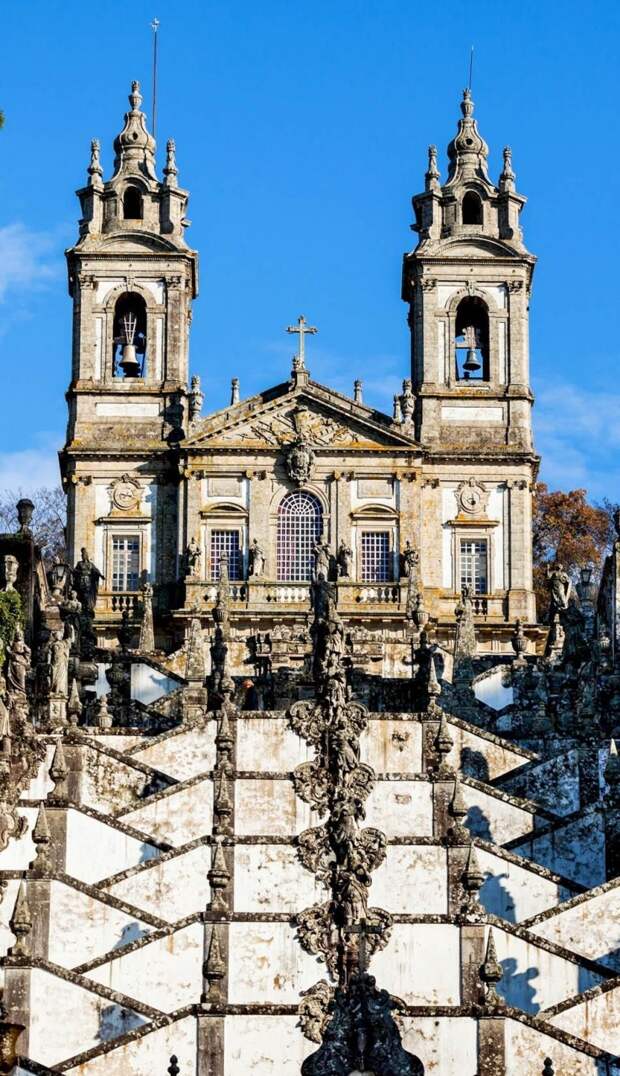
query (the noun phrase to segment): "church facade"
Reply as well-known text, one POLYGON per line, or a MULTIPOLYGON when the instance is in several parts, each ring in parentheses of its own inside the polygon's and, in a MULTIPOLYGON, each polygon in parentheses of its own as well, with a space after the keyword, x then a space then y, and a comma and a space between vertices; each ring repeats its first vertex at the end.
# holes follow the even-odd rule
POLYGON ((413 198, 418 245, 403 258, 403 298, 409 309, 412 363, 389 416, 365 405, 360 382, 350 398, 312 380, 308 367, 314 326, 301 317, 288 327, 297 351, 283 382, 243 400, 233 380, 229 407, 205 416, 199 379, 188 370, 188 333, 198 286, 197 255, 184 241, 188 195, 180 186, 172 141, 160 181, 136 83, 107 181, 93 141, 77 244, 67 252, 74 329, 67 440, 59 458, 68 504, 68 556, 47 566, 31 531, 33 503, 19 500, 17 532, 0 535, 0 1072, 41 1076, 620 1076, 620 1058, 620 527, 598 586, 588 571, 573 581, 559 565, 549 565, 551 624, 537 625, 532 585, 531 494, 539 463, 532 446, 527 311, 535 258, 524 247, 510 149, 494 186, 467 90, 443 184, 431 146, 424 192, 413 198))
POLYGON ((532 445, 528 353, 528 305, 535 259, 525 248, 518 219, 525 200, 517 193, 508 149, 497 188, 487 172, 488 149, 478 132, 469 94, 464 97, 457 136, 450 144, 448 178, 442 186, 432 146, 424 193, 413 199, 419 243, 403 262, 403 298, 408 305, 412 364, 390 416, 363 404, 361 382, 349 398, 311 380, 303 347, 310 328, 301 317, 297 326, 299 348, 285 381, 243 400, 233 382, 230 407, 202 418, 201 385, 188 366, 189 327, 198 287, 198 258, 184 240, 188 194, 178 186, 174 144, 169 143, 163 181, 156 178, 153 145, 136 90, 115 147, 114 176, 104 183, 98 145, 94 144, 88 186, 79 192, 83 213, 78 244, 67 253, 74 309, 73 370, 69 392, 69 427, 61 465, 69 499, 69 550, 72 563, 84 546, 104 576, 97 605, 99 630, 112 638, 123 608, 134 608, 145 580, 153 586, 158 641, 167 651, 179 644, 197 610, 207 621, 222 552, 227 554, 229 576, 234 583, 232 617, 241 638, 254 623, 269 632, 277 623, 294 632, 306 615, 310 583, 317 575, 315 543, 323 545, 343 613, 385 645, 385 672, 391 667, 408 599, 434 620, 447 639, 463 584, 471 588, 485 648, 506 652, 515 620, 535 624, 531 553, 531 493, 538 463, 532 445))

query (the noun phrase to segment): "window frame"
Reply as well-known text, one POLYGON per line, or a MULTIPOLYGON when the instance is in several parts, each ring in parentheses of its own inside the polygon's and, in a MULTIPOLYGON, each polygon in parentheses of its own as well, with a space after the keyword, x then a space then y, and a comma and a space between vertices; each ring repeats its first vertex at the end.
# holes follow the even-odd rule
POLYGON ((460 534, 458 541, 458 572, 457 577, 460 591, 466 585, 471 586, 471 593, 473 597, 485 596, 491 594, 490 583, 491 547, 488 535, 460 534), (485 549, 485 589, 481 590, 476 589, 475 581, 475 575, 472 580, 464 579, 464 560, 463 547, 465 543, 477 545, 484 545, 485 549))
POLYGON ((245 579, 245 558, 244 553, 243 530, 238 526, 222 526, 213 526, 208 529, 206 548, 207 556, 206 568, 208 581, 216 584, 219 580, 219 557, 224 549, 224 544, 217 552, 217 558, 214 562, 214 539, 216 535, 237 535, 236 575, 233 567, 229 550, 229 578, 231 582, 239 582, 245 579))
MULTIPOLYGON (((143 555, 144 548, 143 537, 140 529, 110 529, 108 537, 107 550, 107 574, 109 578, 109 592, 113 594, 129 593, 134 594, 139 593, 144 578, 143 555), (137 584, 135 589, 127 587, 115 587, 115 553, 114 546, 116 541, 122 541, 126 543, 131 540, 135 540, 137 544, 137 565, 136 578, 137 584)), ((125 572, 125 582, 127 582, 127 572, 125 572)))
POLYGON ((393 527, 379 526, 371 529, 367 527, 359 527, 358 544, 359 555, 358 559, 359 569, 359 582, 371 584, 376 583, 391 583, 395 582, 394 561, 394 544, 393 527), (365 576, 364 539, 372 536, 385 538, 386 552, 385 560, 386 578, 370 577, 365 576))
MULTIPOLYGON (((311 583, 313 568, 312 543, 326 534, 328 521, 323 502, 314 490, 302 488, 288 491, 278 503, 276 514, 275 539, 275 581, 282 583, 311 583), (302 574, 300 569, 294 573, 285 575, 282 570, 284 558, 281 554, 282 521, 284 517, 284 507, 294 499, 304 497, 313 502, 316 509, 314 516, 315 526, 308 529, 308 539, 304 543, 307 547, 307 574, 302 574)), ((306 514, 301 512, 296 514, 298 519, 311 518, 310 512, 306 514)), ((293 557, 298 557, 298 550, 295 549, 293 557)), ((296 518, 291 512, 290 518, 296 518)))

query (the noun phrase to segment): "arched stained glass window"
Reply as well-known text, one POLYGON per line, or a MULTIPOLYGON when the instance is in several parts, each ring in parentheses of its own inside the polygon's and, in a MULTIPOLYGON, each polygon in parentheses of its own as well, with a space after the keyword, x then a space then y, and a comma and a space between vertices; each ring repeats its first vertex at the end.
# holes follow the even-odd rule
POLYGON ((290 582, 311 581, 313 558, 312 552, 314 541, 320 537, 323 527, 323 516, 321 504, 317 498, 311 494, 303 491, 295 491, 284 498, 280 504, 278 516, 277 553, 277 580, 290 582))

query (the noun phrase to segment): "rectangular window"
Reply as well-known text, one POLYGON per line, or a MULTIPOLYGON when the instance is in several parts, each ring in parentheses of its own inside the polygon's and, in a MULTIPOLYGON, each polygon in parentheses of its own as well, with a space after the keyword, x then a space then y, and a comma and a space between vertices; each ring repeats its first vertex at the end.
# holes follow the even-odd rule
POLYGON ((487 540, 475 540, 461 540, 460 547, 460 576, 461 586, 470 585, 473 594, 488 594, 488 557, 487 540))
POLYGON ((240 540, 240 532, 236 530, 212 530, 210 536, 210 577, 212 581, 218 581, 220 572, 220 558, 222 553, 227 553, 229 578, 233 580, 239 580, 243 577, 241 570, 242 566, 240 540))
POLYGON ((392 576, 391 567, 390 538, 389 533, 385 531, 373 532, 364 531, 361 535, 361 564, 362 570, 361 577, 363 582, 385 582, 390 581, 392 576))
POLYGON ((112 537, 112 592, 138 591, 140 586, 140 538, 136 535, 118 535, 112 537))

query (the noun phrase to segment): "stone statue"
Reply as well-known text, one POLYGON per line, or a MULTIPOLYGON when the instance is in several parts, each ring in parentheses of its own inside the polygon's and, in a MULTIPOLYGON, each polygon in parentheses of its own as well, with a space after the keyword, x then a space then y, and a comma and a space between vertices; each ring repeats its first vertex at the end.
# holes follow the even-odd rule
POLYGON ((90 559, 86 548, 81 548, 81 558, 74 569, 73 576, 74 585, 85 613, 93 613, 95 609, 100 582, 104 579, 103 575, 90 559))
POLYGON ((61 608, 65 623, 69 636, 72 647, 79 648, 82 608, 78 595, 75 589, 70 589, 69 598, 62 603, 61 608))
POLYGON ((31 652, 24 639, 23 629, 19 625, 15 630, 13 641, 8 649, 7 680, 10 695, 15 692, 26 696, 27 678, 30 667, 31 652))
POLYGON ((265 555, 258 543, 256 537, 252 542, 249 549, 249 553, 248 576, 254 578, 258 578, 263 577, 265 565, 265 555))
POLYGON ((551 605, 550 610, 551 618, 568 608, 569 600, 571 595, 572 587, 570 578, 563 568, 563 565, 558 563, 553 567, 547 566, 547 578, 550 591, 550 599, 551 605))
POLYGON ((201 550, 200 546, 195 537, 192 537, 186 549, 184 556, 184 573, 186 577, 196 578, 200 576, 201 550))
POLYGON ((16 591, 15 583, 17 579, 19 564, 18 559, 9 553, 1 558, 3 583, 2 590, 6 592, 16 591))
POLYGON ((71 642, 69 637, 65 638, 62 632, 58 631, 54 635, 48 650, 48 660, 50 667, 50 692, 65 697, 69 696, 69 658, 71 642))
POLYGON ((352 549, 345 543, 344 539, 342 539, 338 549, 337 557, 338 571, 340 577, 345 578, 351 578, 353 557, 352 549))
POLYGON ((314 560, 314 577, 316 581, 322 578, 327 580, 329 576, 330 562, 331 557, 329 546, 322 537, 315 540, 312 549, 314 560))
POLYGON ((416 577, 420 559, 418 551, 412 546, 408 539, 401 554, 401 576, 414 579, 416 577))
POLYGON ((286 449, 284 458, 285 468, 290 479, 299 485, 310 480, 312 474, 315 457, 314 452, 300 436, 286 449))

